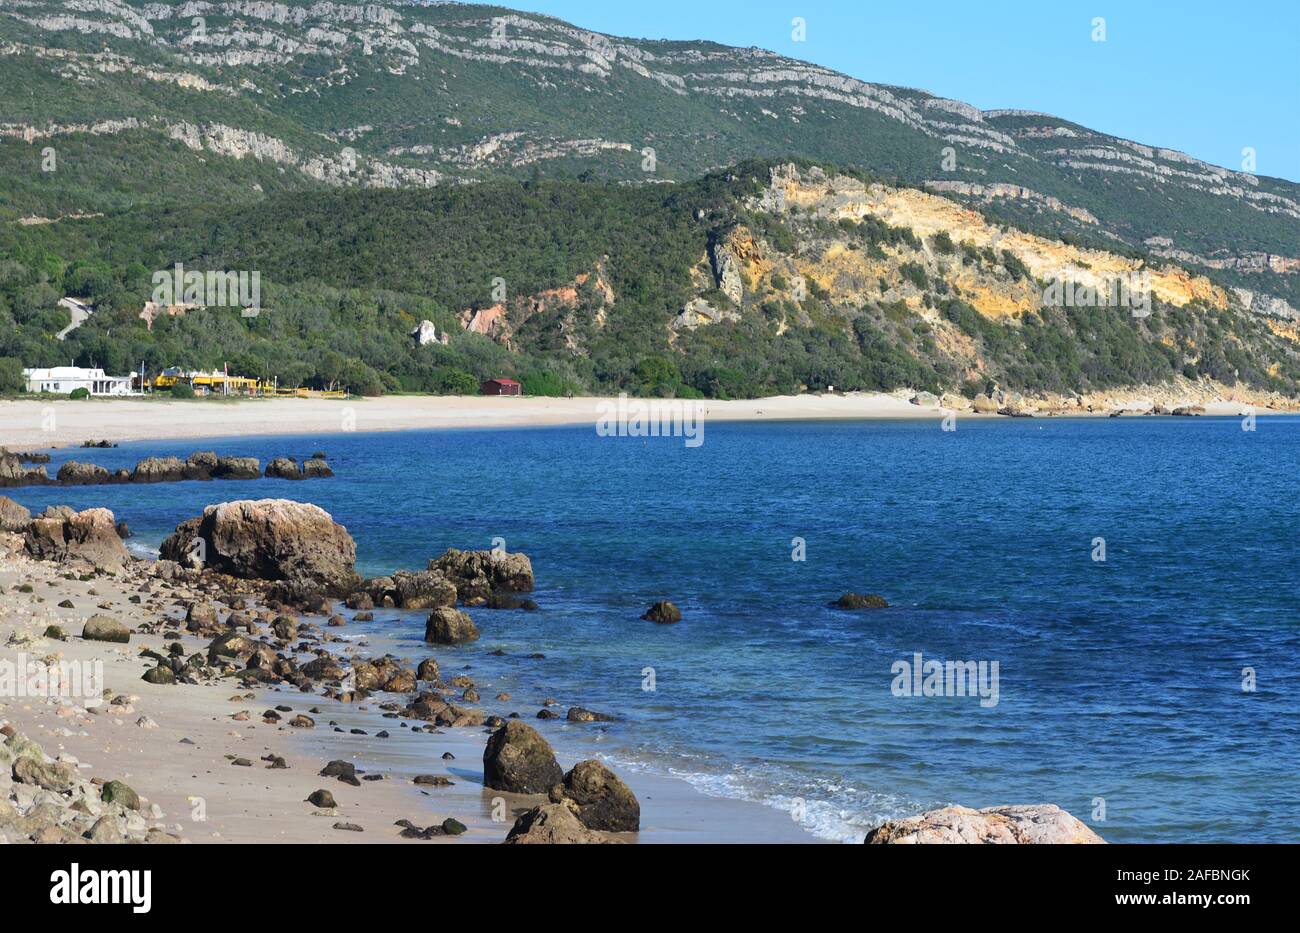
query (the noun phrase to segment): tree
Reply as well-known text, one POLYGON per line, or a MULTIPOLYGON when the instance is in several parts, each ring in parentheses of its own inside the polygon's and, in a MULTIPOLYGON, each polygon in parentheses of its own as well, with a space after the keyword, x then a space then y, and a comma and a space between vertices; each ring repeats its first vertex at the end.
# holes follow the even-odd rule
POLYGON ((25 390, 26 381, 22 371, 23 367, 21 360, 11 357, 0 357, 0 393, 12 394, 25 390))

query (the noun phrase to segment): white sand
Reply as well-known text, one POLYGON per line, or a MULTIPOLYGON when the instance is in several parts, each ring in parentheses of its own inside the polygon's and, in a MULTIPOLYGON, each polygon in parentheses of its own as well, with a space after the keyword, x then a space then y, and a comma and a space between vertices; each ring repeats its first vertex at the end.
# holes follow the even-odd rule
MULTIPOLYGON (((377 398, 337 400, 310 398, 175 401, 168 399, 94 399, 79 401, 0 400, 0 446, 23 450, 80 444, 89 439, 119 441, 159 439, 371 432, 436 428, 477 427, 481 428, 590 424, 594 431, 603 403, 616 404, 616 400, 588 397, 567 399, 460 396, 388 396, 377 398)), ((706 421, 904 418, 941 418, 940 409, 916 406, 896 395, 851 393, 839 395, 780 396, 758 400, 681 402, 675 404, 696 405, 706 421)))

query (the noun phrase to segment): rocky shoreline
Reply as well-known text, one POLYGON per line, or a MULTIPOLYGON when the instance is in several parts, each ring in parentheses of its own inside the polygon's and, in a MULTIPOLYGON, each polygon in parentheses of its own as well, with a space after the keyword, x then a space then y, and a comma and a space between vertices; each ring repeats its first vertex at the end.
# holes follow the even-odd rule
POLYGON ((12 453, 0 447, 0 488, 55 485, 66 486, 167 483, 185 481, 252 480, 264 477, 294 480, 328 478, 334 475, 323 454, 317 453, 300 464, 293 457, 279 457, 272 460, 263 471, 258 458, 220 456, 210 451, 195 452, 183 461, 173 456, 143 458, 131 469, 110 470, 96 464, 71 460, 62 465, 52 480, 44 464, 50 461, 48 454, 12 453), (27 468, 24 463, 37 464, 27 468))
MULTIPOLYGON (((421 569, 363 581, 355 572, 355 545, 346 530, 316 506, 281 500, 223 502, 178 525, 156 561, 136 561, 125 551, 109 510, 53 508, 36 517, 0 496, 0 576, 4 653, 37 654, 48 671, 69 654, 98 659, 116 675, 94 695, 54 697, 47 706, 60 726, 38 745, 22 730, 34 707, 8 701, 0 709, 5 735, 0 792, 0 836, 9 841, 171 842, 191 838, 121 774, 101 770, 84 780, 82 762, 63 745, 110 720, 125 729, 146 690, 166 719, 190 708, 187 730, 214 722, 225 736, 181 737, 190 747, 223 748, 208 773, 285 775, 278 791, 286 808, 307 819, 283 818, 314 838, 385 836, 388 841, 473 840, 514 844, 635 842, 642 827, 642 803, 626 780, 595 758, 562 769, 552 746, 505 692, 486 700, 470 675, 444 673, 435 655, 413 660, 364 652, 365 640, 341 638, 338 631, 371 620, 376 607, 429 610, 424 641, 431 646, 459 644, 479 636, 467 609, 527 611, 534 585, 532 562, 522 553, 448 550, 421 569), (404 783, 359 765, 370 741, 423 736, 442 744, 459 735, 462 756, 482 750, 479 804, 434 820, 410 817, 414 796, 433 797, 466 781, 451 749, 443 754, 444 773, 421 773, 404 783), (306 736, 319 736, 310 744, 348 749, 348 756, 312 761, 283 748, 306 736), (352 725, 354 710, 390 723, 377 731, 352 725), (470 811, 491 804, 490 822, 470 811), (58 596, 60 614, 51 615, 48 602, 58 596), (347 806, 335 796, 341 783, 347 806)), ((951 814, 943 810, 873 830, 869 842, 964 841, 1051 842, 1102 841, 1062 810, 1037 806, 951 814)), ((546 698, 532 718, 577 724, 613 721, 617 716, 546 698)), ((843 608, 872 609, 885 604, 879 597, 850 594, 843 608)), ((665 600, 646 614, 654 621, 674 621, 665 600)), ((143 714, 133 726, 143 736, 159 726, 143 714)), ((94 747, 107 754, 117 743, 110 739, 94 747)))

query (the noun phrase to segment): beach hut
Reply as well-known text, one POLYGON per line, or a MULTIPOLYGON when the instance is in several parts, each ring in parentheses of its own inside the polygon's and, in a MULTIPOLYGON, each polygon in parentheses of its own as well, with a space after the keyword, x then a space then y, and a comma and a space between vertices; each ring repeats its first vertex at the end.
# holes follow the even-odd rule
POLYGON ((483 382, 480 387, 481 395, 491 395, 520 396, 522 392, 522 387, 520 383, 514 380, 506 378, 495 378, 483 382))

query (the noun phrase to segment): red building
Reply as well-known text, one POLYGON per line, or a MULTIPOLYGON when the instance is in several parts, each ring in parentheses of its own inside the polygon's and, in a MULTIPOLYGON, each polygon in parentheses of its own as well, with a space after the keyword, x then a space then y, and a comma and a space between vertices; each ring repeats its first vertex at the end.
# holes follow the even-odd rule
POLYGON ((481 394, 487 395, 520 396, 522 392, 521 384, 514 380, 505 378, 489 379, 480 385, 481 394))

